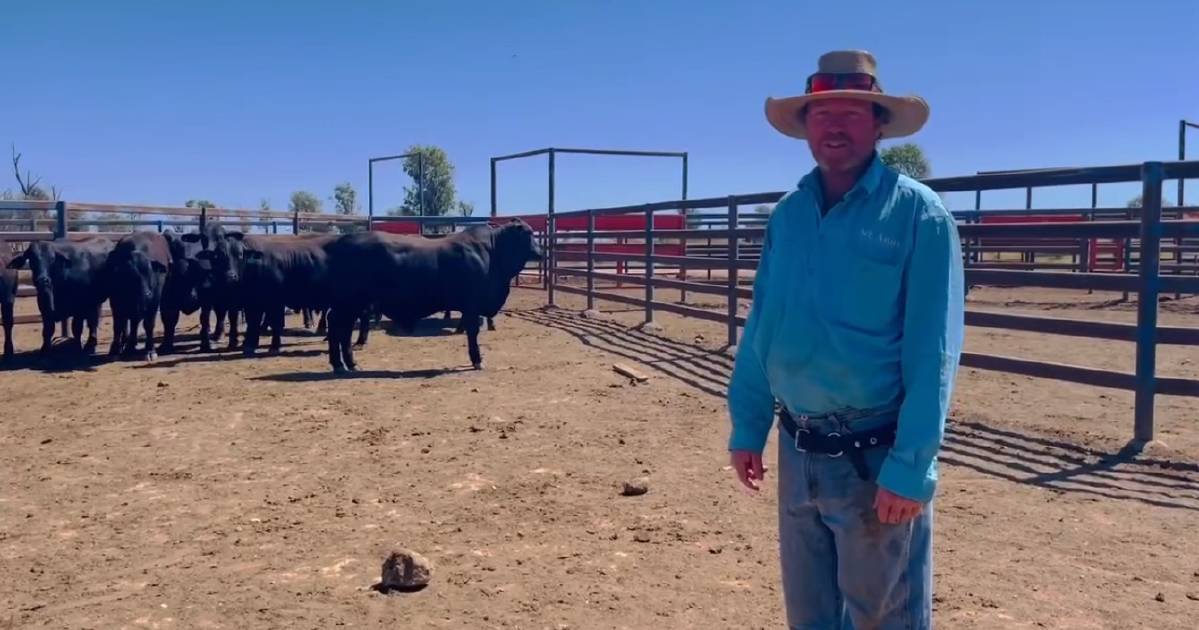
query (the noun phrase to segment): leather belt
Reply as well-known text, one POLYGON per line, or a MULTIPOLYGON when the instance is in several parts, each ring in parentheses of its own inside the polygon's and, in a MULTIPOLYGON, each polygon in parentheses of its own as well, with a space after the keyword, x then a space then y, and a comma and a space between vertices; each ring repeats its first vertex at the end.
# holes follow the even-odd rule
POLYGON ((895 440, 897 425, 894 421, 878 427, 862 431, 844 433, 836 432, 817 434, 798 424, 785 407, 779 413, 781 425, 794 440, 797 451, 821 453, 834 458, 847 455, 861 479, 870 481, 870 475, 865 463, 863 452, 868 449, 892 445, 895 440))

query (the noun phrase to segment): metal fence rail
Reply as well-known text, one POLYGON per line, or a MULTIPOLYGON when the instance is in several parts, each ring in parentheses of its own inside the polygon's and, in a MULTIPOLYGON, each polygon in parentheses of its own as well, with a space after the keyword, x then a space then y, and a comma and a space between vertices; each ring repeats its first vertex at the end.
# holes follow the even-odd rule
MULTIPOLYGON (((1199 379, 1158 377, 1155 364, 1157 344, 1199 345, 1199 328, 1157 326, 1158 296, 1165 291, 1199 294, 1199 264, 1182 262, 1181 255, 1199 250, 1199 220, 1183 219, 1192 208, 1169 208, 1163 213, 1161 191, 1164 180, 1199 177, 1199 162, 1149 162, 1145 164, 1075 169, 1052 169, 925 180, 935 192, 973 191, 1141 181, 1143 208, 1126 209, 1098 208, 1041 210, 965 211, 957 214, 968 283, 975 285, 1026 286, 1133 292, 1139 300, 1136 325, 968 310, 967 325, 1136 343, 1136 370, 1131 373, 979 353, 963 353, 961 365, 1135 391, 1134 439, 1147 442, 1154 436, 1153 405, 1156 394, 1199 396, 1199 379), (1127 242, 1122 273, 1088 270, 1089 246, 1096 239, 1127 242), (1077 257, 1072 263, 988 263, 977 257, 980 252, 1024 251, 1031 243, 1036 251, 1077 257), (1017 216, 1023 215, 1080 215, 1081 221, 983 223, 984 216, 1017 216), (986 245, 998 239, 1018 239, 1015 245, 986 245), (1163 266, 1162 255, 1179 257, 1163 266)), ((739 210, 746 205, 776 203, 783 193, 761 193, 717 198, 664 201, 641 205, 598 208, 556 213, 557 218, 585 216, 588 229, 558 232, 551 217, 545 238, 551 243, 547 298, 554 305, 556 292, 584 296, 589 310, 600 300, 645 308, 645 322, 652 322, 658 310, 728 325, 728 346, 735 347, 745 318, 737 313, 741 300, 752 299, 752 290, 746 286, 756 268, 764 231, 759 213, 753 227, 743 227, 748 215, 739 210), (656 299, 655 289, 671 289, 724 297, 724 313, 656 299), (654 230, 653 213, 723 208, 724 214, 703 213, 703 228, 689 222, 685 230, 654 230), (596 217, 616 214, 644 214, 644 231, 595 231, 596 217), (597 253, 598 239, 636 238, 642 253, 597 253), (668 278, 672 269, 724 271, 723 283, 668 278), (636 296, 597 289, 597 281, 641 285, 645 294, 636 296), (657 244, 685 242, 685 256, 655 254, 657 244), (627 274, 599 270, 597 262, 624 263, 627 274), (707 239, 711 244, 695 248, 690 242, 707 239), (585 286, 570 284, 567 279, 585 280, 585 286), (577 241, 585 241, 586 247, 578 252, 577 241)))

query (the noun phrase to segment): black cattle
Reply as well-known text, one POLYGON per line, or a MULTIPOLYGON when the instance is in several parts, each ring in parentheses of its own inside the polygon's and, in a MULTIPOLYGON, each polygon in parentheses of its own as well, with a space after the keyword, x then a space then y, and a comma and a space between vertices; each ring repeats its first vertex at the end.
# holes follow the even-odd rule
POLYGON ((93 352, 98 341, 96 336, 102 304, 108 297, 102 275, 105 262, 113 247, 112 241, 104 237, 93 236, 71 242, 64 239, 34 242, 21 254, 8 263, 8 268, 30 267, 37 293, 37 300, 43 323, 43 342, 41 353, 46 356, 51 347, 55 323, 72 318, 72 331, 76 346, 81 350, 93 352), (86 346, 82 345, 82 330, 86 320, 89 336, 86 346))
POLYGON ((164 355, 174 352, 175 331, 181 314, 192 314, 201 308, 201 293, 211 293, 210 264, 195 257, 203 247, 197 239, 184 240, 189 235, 181 235, 169 230, 162 233, 168 243, 170 254, 170 265, 163 291, 160 308, 163 325, 163 339, 158 349, 158 354, 164 355))
POLYGON ((246 356, 252 356, 257 349, 264 320, 272 329, 271 353, 277 353, 281 346, 281 336, 284 326, 285 308, 300 311, 305 309, 322 310, 329 304, 326 295, 327 254, 325 248, 338 237, 325 234, 245 236, 242 242, 244 262, 240 290, 240 304, 244 310, 247 327, 243 351, 246 356))
POLYGON ((113 338, 109 353, 112 358, 122 354, 128 356, 136 352, 139 325, 144 331, 145 337, 144 359, 155 360, 154 331, 171 262, 170 247, 166 237, 159 233, 140 231, 124 236, 116 244, 105 262, 104 275, 112 314, 113 338))
POLYGON ((482 359, 478 345, 479 317, 488 310, 489 297, 498 294, 497 288, 510 282, 529 260, 539 259, 541 255, 531 228, 522 221, 515 219, 500 228, 478 226, 438 239, 374 232, 345 235, 328 245, 330 301, 329 342, 330 363, 335 373, 356 369, 350 343, 354 322, 372 304, 403 328, 411 330, 417 321, 435 313, 453 310, 462 312, 466 325, 469 358, 475 369, 482 369, 482 359))
POLYGON ((216 221, 208 221, 199 233, 184 234, 181 238, 188 243, 200 243, 200 251, 209 253, 202 256, 197 252, 196 257, 210 267, 208 281, 197 287, 197 293, 200 304, 200 341, 201 351, 207 352, 212 350, 212 343, 220 340, 227 314, 229 322, 229 349, 236 349, 238 345, 238 322, 241 274, 244 263, 243 232, 226 229, 216 221), (215 329, 211 325, 211 317, 216 314, 215 329))
POLYGON ((12 331, 14 323, 14 307, 18 285, 17 270, 7 268, 13 257, 11 246, 6 241, 0 240, 0 322, 4 330, 4 336, 3 359, 10 359, 14 352, 12 337, 12 331))

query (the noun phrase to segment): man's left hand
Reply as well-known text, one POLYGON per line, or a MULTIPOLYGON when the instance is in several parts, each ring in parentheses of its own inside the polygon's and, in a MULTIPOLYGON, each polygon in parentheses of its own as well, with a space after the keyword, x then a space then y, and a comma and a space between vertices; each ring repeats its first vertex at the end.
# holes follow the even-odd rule
POLYGON ((874 503, 874 507, 877 511, 879 521, 885 524, 899 524, 904 523, 916 517, 924 507, 922 503, 895 494, 879 486, 874 503))

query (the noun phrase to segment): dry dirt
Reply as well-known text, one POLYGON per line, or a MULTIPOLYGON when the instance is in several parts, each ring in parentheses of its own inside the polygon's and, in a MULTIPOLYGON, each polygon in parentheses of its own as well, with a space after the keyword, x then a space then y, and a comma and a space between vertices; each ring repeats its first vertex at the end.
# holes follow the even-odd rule
MULTIPOLYGON (((353 378, 331 378, 319 338, 296 331, 280 356, 245 360, 235 353, 197 354, 192 335, 181 353, 153 363, 91 361, 65 368, 38 365, 26 354, 3 378, 0 472, 0 628, 775 628, 783 625, 776 557, 774 490, 770 485, 756 498, 739 491, 725 465, 726 420, 721 396, 732 362, 721 350, 724 326, 663 314, 658 335, 637 330, 641 311, 606 303, 602 319, 581 318, 582 300, 559 294, 560 309, 542 310, 543 292, 518 289, 494 332, 483 332, 484 372, 467 371, 465 340, 432 319, 411 338, 377 331, 358 359, 364 371, 353 378), (384 595, 373 590, 388 552, 400 546, 421 552, 435 565, 432 584, 420 592, 384 595), (644 476, 650 480, 646 495, 621 497, 621 482, 644 476), (616 361, 634 366, 651 378, 638 385, 612 371, 616 361)), ((1194 399, 1160 398, 1157 408, 1160 445, 1136 459, 1116 455, 1131 433, 1132 394, 963 368, 954 404, 936 508, 936 621, 940 628, 1192 628, 1199 611, 1199 438, 1194 399)), ((1132 345, 971 328, 967 349, 1130 370, 1132 345)), ((1078 317, 1129 319, 1136 308, 1101 294, 982 290, 970 293, 974 305, 1078 317)), ((1159 359, 1163 374, 1199 377, 1195 349, 1162 348, 1159 359)), ((1163 304, 1163 323, 1199 326, 1199 301, 1163 304)), ((37 326, 23 326, 16 341, 21 352, 38 347, 37 326)), ((774 437, 766 461, 774 470, 774 437)))

